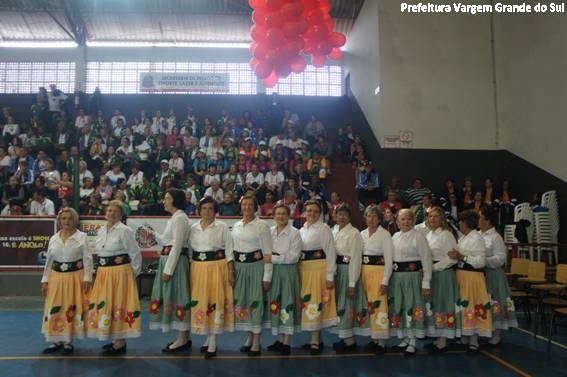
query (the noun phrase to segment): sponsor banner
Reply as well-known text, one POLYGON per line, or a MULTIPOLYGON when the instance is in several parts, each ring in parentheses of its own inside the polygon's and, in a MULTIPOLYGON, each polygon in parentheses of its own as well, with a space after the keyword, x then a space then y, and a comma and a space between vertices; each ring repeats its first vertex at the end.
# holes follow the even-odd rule
POLYGON ((152 92, 156 91, 161 92, 174 92, 178 91, 187 92, 229 92, 229 87, 230 77, 228 73, 189 73, 143 72, 140 75, 140 91, 145 92, 152 92))
POLYGON ((3 218, 0 226, 2 230, 0 234, 0 267, 8 269, 35 266, 40 266, 45 263, 45 255, 49 244, 49 240, 55 231, 56 223, 54 218, 23 218, 3 218))
POLYGON ((106 224, 106 220, 92 219, 81 219, 79 225, 79 230, 87 234, 87 241, 89 250, 91 253, 95 253, 96 247, 96 240, 98 236, 98 232, 99 228, 100 228, 106 224))

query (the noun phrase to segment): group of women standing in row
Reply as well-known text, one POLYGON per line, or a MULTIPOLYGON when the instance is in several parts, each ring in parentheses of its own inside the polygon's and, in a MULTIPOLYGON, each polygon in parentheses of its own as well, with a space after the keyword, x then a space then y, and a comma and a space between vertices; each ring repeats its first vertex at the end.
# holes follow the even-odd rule
MULTIPOLYGON (((150 329, 166 331, 177 330, 179 336, 162 350, 165 354, 186 351, 193 345, 189 334, 208 335, 200 350, 208 359, 217 355, 217 335, 227 331, 246 331, 248 335, 240 351, 252 356, 261 355, 260 336, 263 328, 270 328, 277 339, 267 350, 289 356, 291 336, 298 331, 311 332, 311 339, 302 348, 315 355, 322 352, 321 330, 328 328, 340 337, 332 346, 338 354, 356 350, 355 335, 371 337, 368 347, 378 354, 386 352, 385 340, 395 335, 403 341, 392 349, 413 357, 416 351, 416 339, 427 336, 437 338, 429 347, 431 354, 446 351, 447 339, 461 338, 471 352, 478 352, 478 336, 489 337, 491 345, 500 343, 500 330, 517 325, 506 279, 502 268, 506 260, 505 244, 493 228, 493 215, 489 208, 482 209, 478 233, 479 217, 475 212, 465 211, 460 216, 460 228, 463 236, 458 243, 448 229, 442 209, 433 207, 427 219, 428 234, 414 228, 415 216, 410 210, 400 210, 398 218, 400 231, 393 236, 380 226, 382 214, 377 206, 368 207, 365 212, 367 228, 361 232, 350 224, 351 210, 346 204, 336 208, 336 225, 331 229, 321 221, 321 204, 312 199, 305 204, 306 223, 299 231, 289 224, 290 208, 282 204, 274 207, 275 226, 270 227, 256 216, 257 204, 253 196, 244 196, 239 204, 243 215, 230 232, 226 223, 216 220, 217 204, 210 197, 200 201, 201 219, 192 224, 184 213, 185 197, 183 191, 171 190, 165 196, 164 207, 171 215, 164 232, 156 237, 163 245, 150 304, 150 329)), ((141 314, 135 279, 141 268, 141 256, 132 230, 120 222, 121 202, 111 202, 106 212, 107 224, 100 230, 97 242, 98 271, 91 289, 92 265, 84 234, 75 229, 79 218, 73 210, 67 208, 58 215, 60 231, 50 240, 42 286, 46 299, 42 331, 51 344, 43 353, 73 353, 72 339, 87 335, 109 343, 103 346, 103 355, 119 355, 127 352, 125 339, 141 336, 141 314)))

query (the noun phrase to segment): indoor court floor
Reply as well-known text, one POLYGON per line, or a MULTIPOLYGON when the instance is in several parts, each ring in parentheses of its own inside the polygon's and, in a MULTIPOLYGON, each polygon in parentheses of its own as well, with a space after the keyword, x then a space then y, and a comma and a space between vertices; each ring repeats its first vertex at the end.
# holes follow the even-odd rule
MULTIPOLYGON (((0 302, 0 377, 23 376, 49 377, 58 376, 133 376, 240 376, 253 377, 284 376, 288 377, 303 376, 317 377, 322 376, 402 376, 406 377, 417 376, 567 376, 567 329, 559 328, 559 335, 555 335, 551 350, 547 352, 547 340, 523 329, 506 332, 501 347, 494 349, 483 348, 479 355, 470 356, 456 345, 443 355, 431 356, 422 351, 414 358, 405 358, 400 354, 389 353, 378 357, 364 350, 367 339, 358 338, 359 352, 348 355, 335 355, 330 346, 337 339, 332 333, 324 332, 325 351, 319 356, 310 356, 298 347, 309 339, 307 334, 299 334, 293 340, 292 356, 279 356, 270 354, 264 349, 261 357, 251 358, 239 353, 238 349, 244 337, 244 333, 228 333, 217 338, 218 356, 211 360, 205 360, 198 350, 204 339, 201 335, 193 337, 193 349, 189 352, 165 356, 159 350, 176 337, 174 333, 165 334, 147 330, 147 316, 144 318, 143 337, 128 341, 128 351, 125 356, 111 358, 98 356, 102 343, 92 339, 75 341, 75 354, 68 356, 43 356, 40 351, 47 345, 40 332, 42 299, 38 297, 1 297, 0 302)), ((264 348, 275 340, 265 331, 262 340, 264 348)), ((387 345, 395 345, 397 340, 390 340, 387 345)), ((144 300, 143 305, 148 306, 148 301, 144 300)))

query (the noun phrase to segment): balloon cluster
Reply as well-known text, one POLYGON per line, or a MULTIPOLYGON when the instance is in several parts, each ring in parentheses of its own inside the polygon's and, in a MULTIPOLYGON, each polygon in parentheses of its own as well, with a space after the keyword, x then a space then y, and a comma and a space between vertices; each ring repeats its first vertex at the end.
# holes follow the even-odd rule
POLYGON ((345 44, 346 38, 344 34, 333 31, 335 25, 329 13, 331 6, 329 0, 249 0, 249 4, 253 8, 252 19, 254 24, 251 29, 252 43, 249 50, 252 54, 250 66, 257 77, 261 79, 266 87, 273 87, 277 82, 279 78, 287 78, 292 72, 299 73, 304 71, 306 64, 304 54, 312 56, 312 64, 316 67, 324 66, 327 57, 333 60, 339 60, 343 57, 340 48, 345 44))

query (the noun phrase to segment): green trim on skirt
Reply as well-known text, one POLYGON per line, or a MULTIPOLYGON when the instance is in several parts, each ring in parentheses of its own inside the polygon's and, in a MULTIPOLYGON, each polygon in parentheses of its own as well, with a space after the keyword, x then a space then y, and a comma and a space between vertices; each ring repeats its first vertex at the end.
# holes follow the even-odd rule
POLYGON ((518 323, 516 315, 514 303, 511 297, 511 293, 507 278, 504 272, 501 268, 486 268, 485 271, 487 290, 490 296, 490 300, 492 313, 493 329, 502 329, 506 330, 512 327, 518 327, 518 323))
POLYGON ((426 312, 427 336, 432 337, 443 337, 452 339, 461 336, 461 317, 457 312, 457 303, 459 296, 459 289, 455 271, 451 268, 441 271, 433 272, 431 285, 432 289, 431 303, 426 303, 426 312))
POLYGON ((235 329, 238 331, 248 331, 256 334, 260 334, 262 329, 262 321, 264 309, 264 295, 262 282, 264 271, 264 264, 262 260, 254 263, 243 263, 235 262, 236 280, 234 290, 234 301, 235 329))
POLYGON ((160 256, 158 270, 154 280, 151 298, 150 309, 150 319, 149 328, 152 330, 161 330, 166 333, 171 330, 188 331, 190 328, 190 302, 189 279, 189 259, 185 256, 180 256, 176 267, 170 279, 167 283, 162 281, 161 278, 168 256, 160 256))
POLYGON ((349 281, 349 264, 337 264, 337 270, 335 291, 337 306, 337 313, 339 317, 339 322, 337 326, 330 331, 338 334, 339 338, 343 339, 351 337, 355 335, 370 336, 368 304, 364 290, 359 279, 356 284, 356 291, 354 299, 347 297, 347 292, 349 281))
POLYGON ((301 310, 299 274, 297 264, 273 264, 273 270, 272 281, 270 290, 266 294, 266 307, 264 308, 263 325, 266 328, 272 328, 272 335, 284 334, 291 335, 300 330, 301 310))
POLYGON ((421 293, 423 274, 420 270, 415 272, 394 272, 390 280, 388 303, 389 315, 391 330, 391 334, 395 334, 400 338, 410 337, 423 338, 426 334, 425 314, 426 304, 421 293))

